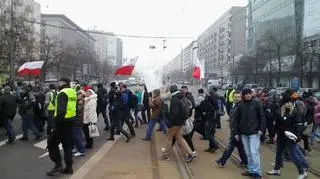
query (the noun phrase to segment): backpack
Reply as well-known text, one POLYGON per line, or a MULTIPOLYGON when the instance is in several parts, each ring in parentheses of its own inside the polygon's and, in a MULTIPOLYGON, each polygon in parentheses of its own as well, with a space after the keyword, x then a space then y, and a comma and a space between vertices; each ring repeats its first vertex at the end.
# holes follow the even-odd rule
POLYGON ((131 109, 134 109, 138 104, 138 98, 135 94, 131 93, 130 92, 129 104, 131 109))
POLYGON ((217 104, 218 108, 216 111, 217 111, 217 115, 222 116, 224 116, 225 115, 224 106, 222 101, 220 97, 219 97, 215 100, 217 100, 217 104))
POLYGON ((180 111, 181 109, 180 114, 181 118, 185 120, 189 118, 191 109, 192 109, 192 104, 186 97, 182 97, 180 100, 180 111))

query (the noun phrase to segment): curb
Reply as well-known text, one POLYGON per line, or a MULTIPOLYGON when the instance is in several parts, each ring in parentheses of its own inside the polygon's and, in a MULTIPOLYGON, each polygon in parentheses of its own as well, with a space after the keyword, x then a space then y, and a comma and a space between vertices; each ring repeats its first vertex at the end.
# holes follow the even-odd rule
POLYGON ((184 179, 193 179, 193 175, 191 169, 187 163, 185 161, 183 157, 183 155, 181 151, 177 145, 174 145, 173 150, 175 156, 177 160, 177 164, 181 174, 181 177, 184 179))
POLYGON ((157 148, 156 144, 155 133, 153 132, 151 141, 150 146, 151 159, 152 165, 153 179, 161 179, 160 175, 159 166, 157 155, 157 148))

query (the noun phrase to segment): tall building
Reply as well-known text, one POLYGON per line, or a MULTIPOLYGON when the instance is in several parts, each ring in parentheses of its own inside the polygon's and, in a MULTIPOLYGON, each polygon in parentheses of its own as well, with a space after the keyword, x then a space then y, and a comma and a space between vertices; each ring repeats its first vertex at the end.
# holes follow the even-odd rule
POLYGON ((315 37, 319 37, 320 35, 320 1, 316 0, 304 0, 305 4, 304 5, 304 13, 303 32, 303 37, 306 38, 315 37))
POLYGON ((255 55, 257 47, 264 44, 264 39, 270 35, 287 42, 290 40, 295 41, 301 39, 303 26, 303 12, 304 0, 249 0, 247 8, 247 17, 246 50, 247 54, 251 55, 255 55))
POLYGON ((95 39, 88 33, 63 14, 41 14, 41 23, 42 21, 41 34, 43 39, 48 39, 52 41, 57 41, 59 47, 63 52, 62 58, 62 62, 73 63, 69 60, 75 58, 79 60, 75 63, 80 64, 76 72, 70 69, 74 69, 74 64, 65 64, 56 69, 47 74, 47 78, 56 78, 60 75, 69 75, 73 77, 73 79, 81 79, 85 78, 88 79, 88 76, 95 72, 95 69, 92 69, 93 56, 94 52, 95 44, 95 39), (83 62, 79 63, 80 57, 83 62), (64 71, 60 71, 62 68, 64 71))
POLYGON ((12 24, 13 28, 13 41, 16 42, 14 49, 15 63, 16 69, 23 63, 27 61, 32 61, 39 60, 40 56, 40 25, 39 23, 41 19, 41 12, 40 4, 32 0, 0 0, 0 5, 0 60, 5 60, 5 62, 1 62, 0 72, 7 73, 6 67, 9 64, 7 64, 9 56, 8 53, 10 51, 9 47, 9 43, 10 39, 8 39, 12 24), (11 17, 14 18, 11 24, 11 17))
POLYGON ((108 38, 107 43, 107 60, 108 64, 113 65, 111 66, 116 66, 117 64, 117 47, 118 49, 117 43, 118 41, 116 36, 112 35, 111 35, 106 38, 108 38))
MULTIPOLYGON (((98 60, 101 62, 103 62, 107 60, 107 49, 108 41, 108 37, 105 32, 101 31, 95 31, 98 33, 90 33, 91 36, 96 40, 95 43, 95 50, 97 57, 98 55, 98 60)), ((111 32, 110 35, 112 35, 111 32)))
MULTIPOLYGON (((181 56, 180 54, 178 55, 165 65, 164 64, 163 69, 162 71, 164 75, 164 76, 171 77, 175 74, 180 73, 178 72, 182 72, 181 61, 181 56)), ((174 79, 174 80, 178 80, 178 77, 174 79)))
POLYGON ((215 78, 220 78, 223 82, 227 82, 231 80, 230 73, 230 67, 233 61, 234 57, 244 53, 245 49, 245 25, 246 19, 245 17, 246 11, 245 7, 233 6, 228 10, 216 21, 206 30, 199 36, 198 41, 198 55, 199 59, 205 61, 205 65, 206 77, 215 78))
POLYGON ((119 38, 117 38, 117 55, 116 62, 117 66, 121 66, 122 65, 123 53, 123 43, 121 39, 119 38))

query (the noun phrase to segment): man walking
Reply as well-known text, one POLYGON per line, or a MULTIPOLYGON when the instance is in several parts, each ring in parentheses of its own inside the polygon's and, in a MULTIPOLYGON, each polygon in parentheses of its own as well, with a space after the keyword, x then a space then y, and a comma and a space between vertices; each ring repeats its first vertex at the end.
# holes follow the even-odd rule
POLYGON ((247 155, 248 161, 248 171, 242 173, 243 176, 247 176, 254 177, 258 179, 262 178, 262 173, 260 163, 260 155, 259 151, 260 145, 260 137, 263 133, 266 127, 266 119, 264 113, 263 107, 259 101, 253 99, 252 93, 251 89, 244 89, 242 93, 243 98, 243 102, 239 104, 237 110, 235 111, 234 118, 236 122, 235 129, 236 129, 235 134, 235 138, 240 142, 240 135, 247 155))
POLYGON ((98 84, 98 88, 97 93, 98 97, 97 104, 97 115, 99 116, 101 112, 104 119, 104 121, 106 126, 104 130, 107 131, 109 130, 110 126, 110 125, 106 112, 106 108, 108 103, 107 98, 108 100, 108 95, 107 91, 103 86, 102 84, 98 84))
POLYGON ((54 121, 55 123, 54 128, 48 139, 48 149, 50 158, 55 164, 54 168, 53 168, 46 174, 49 176, 53 176, 60 172, 64 174, 73 174, 73 170, 72 166, 73 162, 72 158, 73 136, 73 128, 75 124, 76 111, 77 105, 77 95, 74 89, 70 87, 70 80, 66 78, 61 78, 59 82, 59 92, 57 96, 54 117, 54 121), (66 166, 63 170, 62 160, 59 149, 59 145, 61 142, 64 152, 64 157, 66 166))
POLYGON ((12 121, 14 118, 16 114, 17 105, 18 99, 16 96, 11 94, 11 89, 9 86, 5 86, 3 92, 4 90, 4 94, 0 97, 0 109, 1 119, 3 120, 2 124, 3 122, 4 127, 7 132, 8 138, 7 144, 13 144, 16 137, 12 126, 12 121))

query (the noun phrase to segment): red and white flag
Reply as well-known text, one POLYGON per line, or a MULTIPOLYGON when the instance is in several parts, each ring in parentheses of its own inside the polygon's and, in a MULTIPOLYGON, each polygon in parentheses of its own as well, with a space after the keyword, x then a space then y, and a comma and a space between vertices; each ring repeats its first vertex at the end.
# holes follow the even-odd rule
POLYGON ((201 64, 199 59, 197 58, 196 58, 193 70, 192 77, 195 79, 199 80, 204 77, 204 70, 202 64, 201 64))
POLYGON ((22 65, 18 70, 18 75, 22 77, 29 76, 39 76, 41 73, 41 69, 44 63, 44 61, 35 61, 31 62, 27 62, 22 65))
POLYGON ((125 62, 121 67, 116 70, 115 75, 120 75, 129 76, 131 75, 133 71, 138 58, 133 58, 135 59, 130 59, 125 62))

